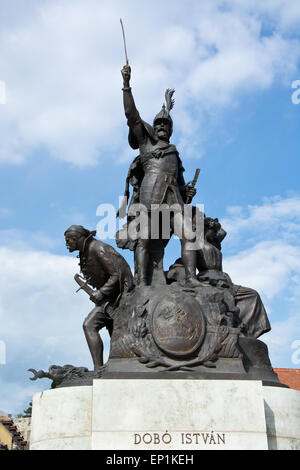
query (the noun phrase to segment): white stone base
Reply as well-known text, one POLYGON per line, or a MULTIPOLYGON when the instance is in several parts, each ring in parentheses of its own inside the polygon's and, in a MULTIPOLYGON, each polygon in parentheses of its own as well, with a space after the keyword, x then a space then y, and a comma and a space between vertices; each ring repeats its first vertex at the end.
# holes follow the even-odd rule
POLYGON ((300 391, 275 387, 264 387, 263 393, 264 395, 266 422, 268 434, 268 445, 270 450, 300 450, 300 391))
POLYGON ((82 386, 49 390, 35 394, 33 398, 32 411, 30 449, 39 450, 71 450, 75 449, 82 450, 87 450, 91 449, 92 396, 93 392, 93 387, 89 386, 82 386))
POLYGON ((95 385, 55 389, 36 394, 33 398, 32 426, 30 448, 34 450, 50 449, 61 450, 73 449, 80 450, 188 450, 219 449, 226 450, 300 449, 300 392, 278 387, 263 387, 261 381, 193 380, 105 380, 100 379, 93 381, 95 385))

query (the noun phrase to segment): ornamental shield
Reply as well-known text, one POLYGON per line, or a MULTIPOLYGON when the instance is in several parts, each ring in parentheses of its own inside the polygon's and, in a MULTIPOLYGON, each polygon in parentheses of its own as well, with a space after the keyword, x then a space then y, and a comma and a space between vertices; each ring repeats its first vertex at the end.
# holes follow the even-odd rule
POLYGON ((187 356, 195 352, 201 345, 205 335, 206 328, 204 315, 198 302, 192 297, 185 294, 179 297, 169 296, 161 298, 152 311, 151 325, 152 335, 157 346, 163 351, 169 355, 177 357, 187 356))

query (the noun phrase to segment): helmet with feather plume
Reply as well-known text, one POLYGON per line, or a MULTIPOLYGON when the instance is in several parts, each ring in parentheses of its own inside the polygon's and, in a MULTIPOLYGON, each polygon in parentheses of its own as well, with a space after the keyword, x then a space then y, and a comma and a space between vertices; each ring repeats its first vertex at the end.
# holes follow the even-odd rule
POLYGON ((165 120, 169 122, 170 130, 170 136, 172 135, 173 129, 173 122, 171 117, 170 114, 171 109, 174 107, 175 100, 172 98, 175 91, 174 89, 167 89, 165 93, 165 98, 166 104, 163 104, 162 107, 161 111, 156 115, 153 122, 153 126, 155 126, 156 122, 159 120, 165 120))

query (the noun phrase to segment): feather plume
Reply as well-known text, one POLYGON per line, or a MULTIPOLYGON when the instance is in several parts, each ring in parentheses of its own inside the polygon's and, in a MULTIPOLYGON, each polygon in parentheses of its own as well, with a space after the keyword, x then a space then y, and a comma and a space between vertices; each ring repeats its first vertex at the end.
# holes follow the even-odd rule
POLYGON ((173 89, 167 89, 165 93, 166 107, 166 108, 168 112, 169 113, 173 107, 175 102, 175 99, 172 99, 173 95, 175 92, 175 90, 173 89))

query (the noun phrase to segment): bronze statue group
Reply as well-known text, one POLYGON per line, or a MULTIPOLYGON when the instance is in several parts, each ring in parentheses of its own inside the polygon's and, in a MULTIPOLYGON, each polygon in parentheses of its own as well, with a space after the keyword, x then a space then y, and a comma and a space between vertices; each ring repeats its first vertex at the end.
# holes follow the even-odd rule
MULTIPOLYGON (((203 232, 196 250, 194 244, 199 236, 193 224, 194 218, 184 217, 184 209, 192 200, 196 193, 194 185, 185 183, 183 166, 176 147, 169 142, 173 131, 173 123, 170 112, 174 105, 173 90, 167 89, 165 96, 166 103, 155 117, 152 125, 142 120, 135 104, 130 85, 131 67, 127 65, 122 68, 124 109, 129 129, 129 143, 132 149, 139 149, 139 156, 134 159, 128 171, 124 196, 124 204, 120 211, 124 212, 132 188, 133 192, 126 214, 127 220, 125 225, 116 235, 117 246, 122 249, 128 249, 134 252, 134 275, 125 260, 113 247, 95 238, 96 232, 92 232, 79 225, 73 225, 66 230, 65 235, 66 245, 70 252, 79 251, 80 268, 86 290, 95 306, 84 321, 83 328, 93 361, 95 372, 103 367, 103 343, 99 332, 104 326, 112 336, 114 325, 114 311, 118 308, 123 296, 134 292, 146 292, 149 297, 156 295, 155 288, 161 286, 179 286, 187 291, 199 293, 202 289, 210 287, 224 292, 222 303, 227 302, 227 316, 231 315, 230 326, 239 328, 239 335, 257 339, 261 335, 271 329, 265 309, 258 293, 252 289, 236 285, 231 280, 228 274, 223 272, 222 263, 221 243, 226 235, 218 220, 201 215, 203 222, 203 232), (168 236, 151 238, 151 221, 162 206, 173 208, 169 215, 168 236), (165 272, 163 266, 164 251, 170 238, 174 234, 180 238, 181 248, 181 257, 165 272), (144 210, 144 233, 136 223, 137 213, 144 210), (130 228, 134 223, 137 228, 134 238, 130 236, 130 228)), ((155 223, 162 224, 161 218, 157 217, 155 223)), ((193 215, 197 214, 198 209, 193 206, 193 215)), ((161 235, 161 227, 157 227, 157 232, 161 235)))

